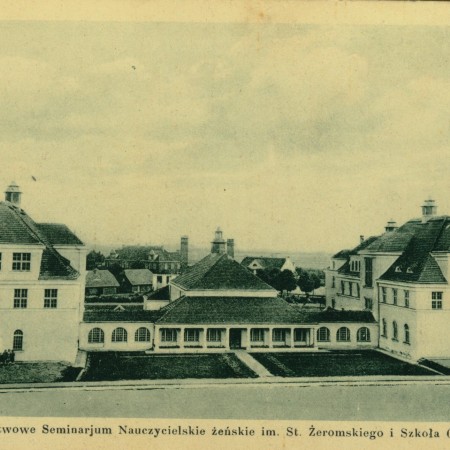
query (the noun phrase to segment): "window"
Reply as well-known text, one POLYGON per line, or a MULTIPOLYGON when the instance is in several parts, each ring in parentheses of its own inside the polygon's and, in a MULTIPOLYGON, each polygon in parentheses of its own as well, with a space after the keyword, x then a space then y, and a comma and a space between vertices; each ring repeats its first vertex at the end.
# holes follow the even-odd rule
POLYGON ((162 281, 163 277, 158 275, 157 278, 157 283, 162 283, 162 281))
POLYGON ((2 253, 0 253, 0 269, 1 271, 2 259, 2 253))
POLYGON ((364 258, 365 260, 365 283, 366 287, 372 287, 373 285, 373 260, 370 258, 364 258))
POLYGON ((330 340, 330 330, 326 327, 322 327, 317 330, 317 340, 321 342, 329 342, 330 340))
POLYGON ((392 340, 398 341, 398 328, 397 323, 395 320, 392 324, 393 334, 392 340))
POLYGON ((365 327, 361 327, 357 332, 357 341, 360 342, 370 342, 370 332, 369 328, 365 327))
POLYGON ((387 291, 386 287, 382 287, 381 290, 382 303, 386 303, 387 299, 387 291))
POLYGON ((294 341, 297 342, 306 342, 308 339, 309 330, 305 329, 295 329, 294 332, 294 341))
POLYGON ((398 301, 398 290, 394 288, 392 289, 393 297, 393 304, 396 305, 397 305, 398 301))
POLYGON ((114 287, 106 287, 104 288, 103 289, 103 294, 106 295, 116 294, 116 288, 114 287))
POLYGON ((13 253, 13 257, 12 270, 15 271, 30 271, 31 257, 31 253, 13 253))
POLYGON ((283 342, 283 344, 286 340, 286 330, 282 329, 273 329, 272 336, 273 343, 274 342, 283 342))
POLYGON ((176 342, 177 340, 177 330, 173 329, 161 329, 161 341, 164 342, 176 342))
POLYGON ((332 283, 331 287, 334 288, 335 288, 335 278, 333 275, 332 279, 332 283))
POLYGON ((127 342, 127 331, 123 328, 119 327, 114 330, 112 334, 112 342, 127 342))
POLYGON ((170 281, 170 276, 166 276, 166 283, 168 284, 170 281))
POLYGON ((45 289, 44 294, 44 308, 57 308, 57 293, 58 293, 57 289, 45 289))
POLYGON ((360 297, 360 288, 359 284, 355 283, 356 289, 356 297, 360 298, 358 297, 360 297))
POLYGON ((345 292, 345 285, 344 281, 341 280, 341 293, 344 294, 345 292))
POLYGON ((27 308, 28 290, 29 289, 14 289, 14 308, 27 308))
POLYGON ((410 344, 410 333, 408 324, 405 324, 404 327, 404 343, 409 344, 410 344))
POLYGON ((150 342, 150 332, 147 328, 144 327, 138 328, 135 333, 135 342, 150 342))
POLYGON ((409 308, 409 292, 408 290, 404 290, 404 306, 407 308, 409 308))
POLYGON ((443 292, 432 292, 432 309, 442 309, 442 304, 443 292))
POLYGON ((88 343, 104 343, 104 333, 102 329, 98 328, 94 328, 90 330, 88 336, 88 343))
POLYGON ((382 334, 380 334, 384 337, 387 337, 387 323, 385 319, 383 317, 382 322, 382 334))
POLYGON ((199 334, 200 334, 198 329, 185 329, 184 334, 184 341, 187 342, 198 342, 199 340, 199 334))
POLYGON ((251 343, 252 342, 263 342, 264 340, 264 329, 251 329, 250 336, 251 343))
POLYGON ((350 268, 351 271, 354 272, 359 272, 360 270, 360 261, 353 260, 355 261, 351 261, 350 268))
POLYGON ((23 349, 23 333, 21 330, 17 330, 14 332, 13 339, 13 350, 16 351, 22 351, 23 349))
POLYGON ((219 329, 208 329, 207 332, 207 341, 210 342, 221 342, 221 330, 219 329))
POLYGON ((373 306, 373 302, 371 298, 369 298, 365 297, 365 309, 372 310, 373 306))
POLYGON ((350 341, 350 330, 346 327, 342 327, 337 330, 337 341, 342 342, 346 342, 350 341))
POLYGON ((352 296, 353 296, 353 283, 351 282, 349 282, 349 295, 352 296))

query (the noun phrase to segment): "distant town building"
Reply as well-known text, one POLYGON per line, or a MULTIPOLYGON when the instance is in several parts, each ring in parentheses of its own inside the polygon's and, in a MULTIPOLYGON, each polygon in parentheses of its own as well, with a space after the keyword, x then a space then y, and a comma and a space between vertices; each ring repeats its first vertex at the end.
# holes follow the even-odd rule
POLYGON ((341 251, 333 256, 330 268, 326 272, 327 305, 337 309, 372 312, 377 320, 379 327, 379 347, 387 351, 416 360, 425 357, 430 359, 450 357, 450 350, 448 344, 450 337, 450 329, 448 325, 450 320, 450 291, 448 282, 450 278, 450 216, 437 216, 437 208, 434 200, 425 200, 422 209, 422 217, 410 220, 398 228, 394 221, 389 221, 382 235, 365 239, 354 249, 341 251))
POLYGON ((120 277, 122 292, 139 293, 148 292, 152 290, 153 276, 154 275, 149 269, 125 269, 120 277))
POLYGON ((263 270, 269 272, 275 269, 281 271, 285 270, 289 270, 295 274, 296 272, 296 268, 295 264, 291 261, 290 257, 263 257, 245 256, 241 262, 242 265, 252 271, 256 275, 259 270, 263 270))
POLYGON ((21 191, 14 181, 5 191, 5 201, 0 203, 0 298, 2 298, 0 320, 0 350, 14 349, 18 361, 35 360, 58 360, 74 363, 78 348, 79 326, 83 316, 83 306, 85 283, 86 249, 81 240, 64 225, 51 223, 35 223, 21 207, 21 191))
POLYGON ((119 249, 111 251, 110 255, 105 260, 105 264, 106 268, 112 268, 119 265, 122 269, 147 269, 151 271, 153 275, 152 282, 153 289, 158 289, 167 285, 173 277, 179 274, 188 267, 189 259, 188 236, 182 236, 180 242, 180 251, 169 252, 162 246, 125 246, 119 249))
POLYGON ((112 295, 117 293, 117 291, 120 285, 119 283, 112 273, 107 270, 96 269, 87 272, 86 279, 86 287, 85 292, 86 296, 112 295))

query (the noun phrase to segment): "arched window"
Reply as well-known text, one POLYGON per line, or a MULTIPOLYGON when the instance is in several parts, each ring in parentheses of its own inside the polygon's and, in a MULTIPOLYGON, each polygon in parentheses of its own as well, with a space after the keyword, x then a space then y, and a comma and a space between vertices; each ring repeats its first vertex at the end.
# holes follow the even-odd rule
POLYGON ((350 330, 346 327, 342 327, 337 330, 337 341, 342 342, 346 342, 350 341, 350 330))
POLYGON ((94 328, 90 330, 88 336, 88 343, 104 343, 104 333, 102 329, 98 328, 94 328))
POLYGON ((326 327, 322 327, 317 330, 317 341, 324 342, 329 342, 330 340, 330 330, 326 327))
POLYGON ((382 322, 382 335, 383 337, 387 337, 387 323, 385 319, 383 317, 382 322))
POLYGON ((135 331, 135 341, 138 342, 150 342, 150 332, 147 328, 143 327, 140 328, 135 331))
POLYGON ((360 342, 370 342, 370 332, 369 328, 365 327, 362 327, 358 329, 357 334, 357 341, 360 342))
POLYGON ((13 350, 15 351, 19 351, 23 350, 23 333, 21 330, 17 330, 14 332, 13 339, 13 350))
POLYGON ((394 320, 392 325, 393 331, 393 338, 391 339, 395 340, 398 340, 398 328, 396 320, 395 322, 394 320))
POLYGON ((404 327, 404 343, 410 344, 410 333, 408 324, 405 324, 404 327))
POLYGON ((119 327, 114 330, 112 334, 112 342, 127 342, 127 331, 123 328, 119 327))

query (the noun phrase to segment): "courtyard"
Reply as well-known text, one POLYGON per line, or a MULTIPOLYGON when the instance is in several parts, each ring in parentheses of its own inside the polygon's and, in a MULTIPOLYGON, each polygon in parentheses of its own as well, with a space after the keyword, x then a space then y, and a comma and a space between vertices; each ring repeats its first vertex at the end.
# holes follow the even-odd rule
POLYGON ((351 376, 398 375, 403 376, 432 375, 436 373, 423 367, 402 361, 374 350, 366 350, 364 351, 344 351, 281 353, 252 353, 253 357, 260 363, 274 376, 287 377, 306 377, 351 376))
POLYGON ((232 353, 222 354, 186 354, 180 355, 170 354, 148 355, 144 353, 97 352, 89 354, 87 369, 82 377, 82 381, 104 381, 151 379, 174 379, 197 378, 255 378, 256 374, 244 364, 232 353))

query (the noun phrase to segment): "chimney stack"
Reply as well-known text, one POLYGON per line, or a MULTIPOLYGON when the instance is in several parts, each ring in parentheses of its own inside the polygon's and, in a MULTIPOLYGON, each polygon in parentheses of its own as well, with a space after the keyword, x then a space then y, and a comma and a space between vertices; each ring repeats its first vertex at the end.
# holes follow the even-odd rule
POLYGON ((360 243, 364 242, 364 239, 365 241, 364 235, 360 235, 360 243))
POLYGON ((21 196, 22 192, 21 192, 19 187, 13 180, 8 187, 5 192, 5 201, 9 202, 17 206, 20 206, 21 200, 21 196))
POLYGON ((188 236, 183 236, 181 237, 180 248, 180 255, 181 269, 183 270, 187 268, 188 266, 188 236))
POLYGON ((437 207, 434 200, 430 198, 427 200, 425 200, 423 205, 422 206, 422 223, 424 223, 428 221, 432 216, 436 216, 437 212, 437 207))
POLYGON ((230 257, 234 259, 234 239, 227 239, 227 253, 230 257))
POLYGON ((387 232, 391 232, 396 230, 397 229, 398 229, 397 223, 392 219, 388 221, 386 226, 385 227, 385 231, 387 232))

